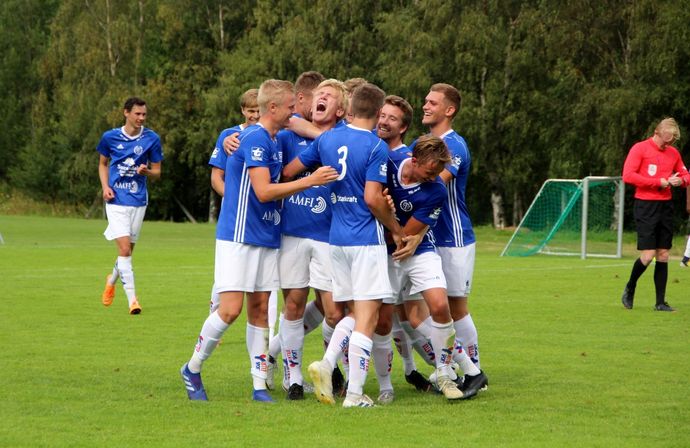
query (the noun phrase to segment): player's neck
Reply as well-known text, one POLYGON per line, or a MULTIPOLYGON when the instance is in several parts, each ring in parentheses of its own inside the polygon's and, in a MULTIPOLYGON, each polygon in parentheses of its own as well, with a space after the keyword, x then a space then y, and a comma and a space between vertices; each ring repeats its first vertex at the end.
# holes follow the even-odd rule
POLYGON ((440 138, 447 132, 452 129, 452 122, 445 120, 428 128, 430 132, 433 136, 440 138))
POLYGON ((403 185, 408 185, 418 183, 418 180, 412 178, 412 170, 411 159, 408 158, 402 162, 401 171, 401 178, 403 185))
POLYGON ((368 130, 373 130, 378 120, 376 117, 369 119, 358 117, 354 117, 352 121, 349 124, 355 127, 368 130))
POLYGON ((320 122, 313 121, 314 126, 321 131, 324 132, 333 128, 337 122, 337 118, 334 118, 336 119, 320 122))
POLYGON ((274 138, 278 131, 282 129, 281 125, 273 120, 267 115, 260 117, 258 122, 269 134, 271 138, 274 138))
POLYGON ((394 150, 403 145, 402 141, 401 136, 395 136, 386 141, 390 150, 394 150))
POLYGON ((124 133, 131 137, 135 137, 139 135, 142 131, 143 130, 143 126, 139 127, 131 126, 130 124, 126 123, 123 127, 124 133))

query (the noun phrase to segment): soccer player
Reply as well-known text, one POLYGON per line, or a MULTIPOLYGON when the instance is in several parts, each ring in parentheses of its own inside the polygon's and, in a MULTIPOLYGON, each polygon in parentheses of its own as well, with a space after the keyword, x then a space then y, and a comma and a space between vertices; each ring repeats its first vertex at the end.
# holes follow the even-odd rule
POLYGON ((216 235, 215 284, 221 300, 219 308, 207 318, 203 325, 191 359, 181 367, 181 375, 190 400, 208 400, 201 378, 202 364, 212 353, 224 333, 242 311, 245 292, 247 296, 247 321, 246 340, 253 382, 253 400, 263 402, 274 402, 266 388, 266 349, 268 334, 267 309, 270 292, 278 288, 277 254, 280 243, 279 216, 276 201, 308 188, 334 181, 339 175, 330 166, 323 166, 309 176, 291 182, 279 183, 282 165, 282 154, 278 151, 275 136, 280 129, 285 127, 296 106, 293 83, 280 80, 266 80, 259 89, 258 100, 261 115, 258 124, 249 128, 240 135, 240 148, 227 160, 225 193, 216 235))
POLYGON ((111 305, 115 295, 115 282, 120 278, 128 301, 130 314, 140 314, 142 309, 136 295, 132 262, 132 253, 140 233, 148 201, 147 178, 157 179, 161 176, 162 149, 159 136, 152 130, 144 127, 147 114, 146 101, 136 97, 131 97, 124 102, 125 125, 121 127, 109 130, 104 133, 97 147, 100 155, 98 169, 108 222, 108 226, 104 233, 107 240, 115 240, 118 253, 118 257, 111 274, 107 275, 105 288, 102 294, 102 304, 107 307, 111 305))
MULTIPOLYGON (((211 167, 211 185, 213 189, 221 198, 224 196, 225 182, 225 170, 228 156, 223 147, 223 143, 226 138, 231 135, 237 135, 245 129, 257 123, 259 116, 259 109, 257 101, 258 89, 249 89, 240 96, 241 113, 246 118, 243 123, 223 130, 219 135, 208 163, 211 167)), ((211 294, 210 309, 211 314, 219 307, 219 297, 214 287, 211 294)))
POLYGON ((431 135, 441 138, 446 143, 451 155, 451 162, 440 174, 448 189, 448 195, 445 207, 433 232, 438 253, 441 257, 443 268, 447 283, 447 292, 457 340, 456 346, 466 348, 468 356, 480 368, 477 331, 468 308, 468 299, 471 289, 475 256, 475 237, 465 199, 465 191, 471 164, 470 152, 465 140, 452 129, 452 123, 460 108, 461 98, 459 91, 451 84, 439 83, 431 86, 423 107, 422 123, 428 127, 431 135))
POLYGON ((666 118, 656 126, 653 136, 641 142, 636 143, 630 150, 623 166, 623 178, 624 182, 635 186, 634 214, 637 231, 637 248, 640 252, 639 258, 634 262, 630 277, 622 295, 622 304, 627 309, 632 309, 637 282, 653 259, 656 258, 654 277, 656 300, 654 310, 670 312, 676 311, 666 301, 665 295, 668 275, 668 266, 669 250, 672 246, 673 228, 673 216, 672 187, 687 186, 690 182, 690 177, 677 149, 671 145, 680 137, 679 124, 672 118, 666 118))
MULTIPOLYGON (((314 289, 324 308, 328 309, 327 315, 333 326, 334 305, 332 299, 331 267, 328 240, 331 221, 330 190, 328 185, 305 190, 284 199, 281 214, 281 248, 279 256, 279 274, 285 302, 284 317, 281 321, 279 333, 288 387, 287 398, 293 400, 302 399, 304 392, 301 368, 305 330, 305 320, 309 321, 309 332, 315 328, 314 322, 321 322, 313 317, 305 319, 305 311, 310 286, 314 289)), ((346 99, 343 83, 334 79, 329 79, 320 83, 314 91, 312 110, 309 114, 312 122, 321 132, 331 129, 345 115, 346 99)), ((283 153, 283 161, 289 162, 299 155, 313 141, 288 130, 278 132, 279 146, 283 153)), ((311 315, 319 312, 316 302, 310 303, 311 315)), ((301 177, 312 175, 312 169, 302 172, 301 177)))
POLYGON ((446 146, 441 139, 431 136, 423 136, 418 139, 410 157, 403 152, 389 152, 388 187, 396 207, 396 214, 405 234, 414 235, 424 231, 424 239, 418 246, 413 256, 400 262, 391 256, 395 248, 389 247, 389 273, 394 292, 397 296, 404 295, 407 299, 420 292, 429 308, 431 316, 429 341, 435 354, 436 380, 439 389, 449 401, 463 398, 463 394, 451 378, 451 366, 455 332, 450 313, 446 291, 446 284, 440 258, 436 253, 432 234, 425 231, 430 227, 435 227, 448 194, 445 186, 438 176, 450 159, 446 146))
MULTIPOLYGON (((390 305, 384 303, 379 314, 379 319, 374 338, 374 361, 380 388, 380 393, 377 401, 383 404, 392 401, 394 397, 387 360, 393 356, 390 347, 390 337, 394 340, 397 349, 403 360, 405 379, 419 391, 431 391, 432 384, 417 369, 412 351, 412 345, 418 352, 430 365, 434 366, 433 352, 427 340, 408 323, 404 304, 395 305, 395 313, 391 313, 390 305)), ((413 110, 410 104, 404 99, 395 95, 390 95, 385 98, 377 124, 377 135, 388 144, 389 151, 399 151, 411 155, 407 146, 403 143, 403 139, 412 121, 413 110)), ((421 242, 420 237, 417 241, 409 241, 408 246, 415 246, 421 242)))
MULTIPOLYGON (((333 295, 335 301, 348 302, 354 316, 354 328, 348 344, 350 367, 347 395, 343 403, 344 407, 373 407, 373 401, 363 393, 363 386, 366 379, 372 347, 372 338, 382 297, 391 297, 392 292, 387 273, 387 257, 383 233, 383 225, 390 230, 397 247, 402 247, 402 231, 383 193, 387 168, 387 147, 372 131, 383 103, 384 92, 373 84, 364 84, 355 90, 352 97, 353 122, 348 125, 326 132, 293 162, 300 163, 302 168, 319 164, 338 166, 339 177, 332 187, 331 196, 333 211, 329 239, 333 276, 333 295)), ((332 392, 332 371, 335 363, 328 360, 330 346, 323 360, 311 364, 308 369, 319 401, 330 404, 335 403, 332 392)))

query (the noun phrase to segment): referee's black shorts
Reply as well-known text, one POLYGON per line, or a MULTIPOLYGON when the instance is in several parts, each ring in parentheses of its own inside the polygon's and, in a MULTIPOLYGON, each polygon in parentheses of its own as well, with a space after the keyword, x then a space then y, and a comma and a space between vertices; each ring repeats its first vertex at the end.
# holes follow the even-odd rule
POLYGON ((673 231, 673 205, 672 200, 662 200, 664 201, 635 199, 634 206, 634 215, 637 231, 637 250, 669 249, 672 247, 673 231))

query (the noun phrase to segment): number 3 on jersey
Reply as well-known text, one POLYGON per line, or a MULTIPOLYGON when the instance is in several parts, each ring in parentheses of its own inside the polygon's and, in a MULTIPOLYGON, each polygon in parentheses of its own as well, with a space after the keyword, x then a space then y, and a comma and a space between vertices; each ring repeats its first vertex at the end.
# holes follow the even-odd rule
POLYGON ((342 167, 340 174, 336 180, 338 181, 342 180, 345 176, 347 171, 347 162, 346 162, 348 154, 348 150, 347 146, 342 146, 336 150, 340 156, 338 160, 338 164, 342 167))

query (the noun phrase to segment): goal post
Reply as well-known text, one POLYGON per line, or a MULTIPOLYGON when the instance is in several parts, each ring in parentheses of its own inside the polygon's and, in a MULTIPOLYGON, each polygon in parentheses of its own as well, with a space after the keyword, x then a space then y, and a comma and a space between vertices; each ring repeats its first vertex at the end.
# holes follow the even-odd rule
POLYGON ((594 257, 620 258, 622 254, 624 185, 621 177, 590 176, 583 179, 550 179, 544 182, 517 228, 502 252, 500 256, 527 256, 536 254, 580 256, 581 258, 594 257))

